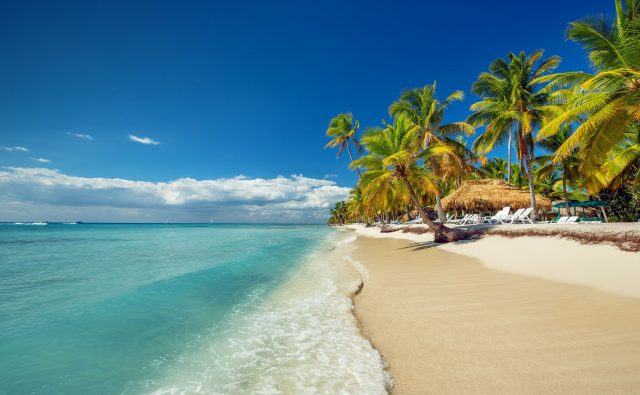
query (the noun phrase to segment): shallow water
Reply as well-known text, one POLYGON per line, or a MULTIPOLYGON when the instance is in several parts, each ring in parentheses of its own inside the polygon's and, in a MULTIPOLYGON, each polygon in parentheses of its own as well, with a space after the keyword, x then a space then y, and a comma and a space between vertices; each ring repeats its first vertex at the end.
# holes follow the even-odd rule
POLYGON ((387 380, 379 354, 359 334, 348 295, 351 280, 345 275, 348 259, 336 246, 344 242, 344 237, 323 226, 171 225, 86 225, 0 226, 0 391, 8 394, 37 393, 114 393, 384 393, 387 380))

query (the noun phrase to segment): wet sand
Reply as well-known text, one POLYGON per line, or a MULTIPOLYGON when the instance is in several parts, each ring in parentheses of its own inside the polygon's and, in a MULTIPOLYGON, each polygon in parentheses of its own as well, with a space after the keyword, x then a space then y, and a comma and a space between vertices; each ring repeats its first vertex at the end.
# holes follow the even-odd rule
POLYGON ((640 254, 620 251, 610 246, 585 246, 571 241, 540 238, 505 239, 492 237, 471 243, 429 248, 429 244, 389 237, 375 239, 361 236, 354 242, 358 249, 351 255, 368 269, 368 278, 361 293, 353 298, 363 332, 388 362, 395 382, 394 394, 440 394, 589 393, 640 393, 640 298, 628 297, 628 281, 616 286, 625 273, 640 281, 632 263, 640 264, 640 254), (607 256, 615 276, 609 278, 596 271, 590 277, 583 272, 592 270, 580 263, 601 259, 607 256), (520 239, 520 244, 512 244, 513 251, 500 251, 492 269, 485 264, 496 254, 495 247, 520 239), (549 262, 549 256, 558 247, 564 251, 555 262, 549 262), (517 258, 518 265, 508 265, 517 258))

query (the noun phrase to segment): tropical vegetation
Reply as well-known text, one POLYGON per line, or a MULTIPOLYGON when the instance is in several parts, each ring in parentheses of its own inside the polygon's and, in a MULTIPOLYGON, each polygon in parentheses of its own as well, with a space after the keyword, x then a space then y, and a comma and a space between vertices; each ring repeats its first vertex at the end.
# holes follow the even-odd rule
POLYGON ((405 91, 389 108, 390 120, 377 127, 367 128, 359 140, 359 122, 350 114, 340 114, 332 119, 326 132, 332 139, 326 147, 339 147, 338 156, 346 149, 350 157, 350 167, 358 172, 359 180, 346 202, 340 202, 332 209, 330 223, 340 224, 350 222, 374 223, 403 222, 416 218, 430 227, 440 241, 455 240, 463 236, 445 225, 446 220, 440 202, 443 197, 460 186, 464 180, 485 178, 502 179, 515 186, 529 191, 531 207, 535 207, 536 193, 562 202, 567 211, 571 200, 600 199, 610 203, 611 220, 637 220, 640 215, 638 200, 640 186, 640 0, 614 0, 615 16, 592 16, 570 23, 566 38, 581 45, 586 51, 592 71, 555 72, 561 61, 558 56, 544 57, 544 51, 510 53, 493 61, 471 86, 471 92, 479 98, 471 104, 469 118, 450 122, 446 117, 449 106, 464 99, 463 91, 455 91, 439 101, 435 83, 405 91), (495 157, 495 149, 507 145, 507 158, 495 157), (354 158, 350 149, 351 144, 361 156, 354 158), (512 146, 517 162, 512 163, 512 146))

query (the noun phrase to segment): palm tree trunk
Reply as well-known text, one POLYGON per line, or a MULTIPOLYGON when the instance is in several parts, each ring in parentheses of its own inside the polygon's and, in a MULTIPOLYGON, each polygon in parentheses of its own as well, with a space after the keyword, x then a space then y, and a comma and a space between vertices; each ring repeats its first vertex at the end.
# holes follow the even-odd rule
POLYGON ((425 224, 434 231, 434 241, 437 243, 441 243, 453 241, 457 241, 463 239, 463 233, 456 231, 441 224, 433 223, 424 210, 416 193, 407 177, 402 173, 402 179, 406 185, 408 190, 417 209, 425 224))
POLYGON ((446 221, 446 216, 443 208, 441 204, 441 195, 439 191, 437 191, 435 195, 436 203, 435 207, 440 223, 444 224, 446 221))
POLYGON ((566 176, 567 171, 566 164, 563 164, 563 172, 562 179, 563 185, 563 192, 565 203, 565 207, 567 211, 568 214, 569 212, 569 202, 566 181, 567 181, 566 176))
POLYGON ((525 152, 525 157, 527 169, 529 186, 530 198, 530 203, 533 210, 531 213, 531 220, 535 222, 536 216, 536 202, 535 197, 534 180, 533 165, 530 156, 529 152, 525 152))
MULTIPOLYGON (((351 161, 352 163, 354 160, 352 156, 352 154, 350 150, 350 147, 347 141, 346 148, 347 146, 347 151, 351 161)), ((362 174, 361 174, 359 169, 356 167, 355 169, 360 179, 362 176, 362 174)))

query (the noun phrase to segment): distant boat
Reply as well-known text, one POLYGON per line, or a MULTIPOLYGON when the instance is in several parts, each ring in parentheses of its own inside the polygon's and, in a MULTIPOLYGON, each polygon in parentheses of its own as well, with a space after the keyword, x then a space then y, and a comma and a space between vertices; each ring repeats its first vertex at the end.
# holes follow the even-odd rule
POLYGON ((209 223, 212 224, 214 224, 213 218, 210 218, 210 219, 209 223))

